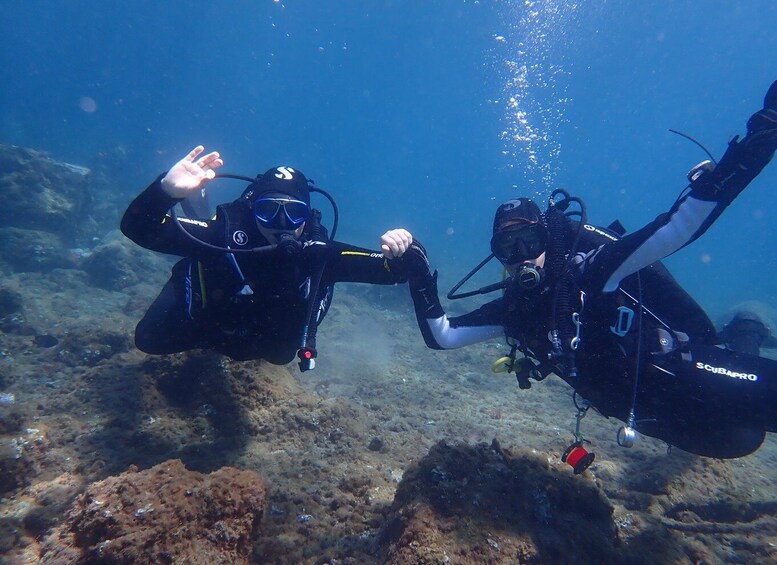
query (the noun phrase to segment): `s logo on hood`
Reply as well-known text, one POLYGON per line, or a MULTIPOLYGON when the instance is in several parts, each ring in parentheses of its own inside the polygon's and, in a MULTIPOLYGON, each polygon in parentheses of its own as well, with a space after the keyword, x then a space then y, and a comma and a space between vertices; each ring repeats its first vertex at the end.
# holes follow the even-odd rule
POLYGON ((293 168, 283 166, 276 169, 279 172, 274 175, 277 179, 287 180, 291 180, 295 172, 293 168))

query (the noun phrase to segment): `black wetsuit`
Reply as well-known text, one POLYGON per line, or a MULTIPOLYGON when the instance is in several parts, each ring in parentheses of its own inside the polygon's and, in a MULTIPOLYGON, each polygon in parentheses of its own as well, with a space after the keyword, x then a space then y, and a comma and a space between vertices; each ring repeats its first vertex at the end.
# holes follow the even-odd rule
MULTIPOLYGON (((185 257, 173 267, 172 276, 136 328, 135 338, 137 347, 146 353, 165 354, 200 348, 212 348, 237 360, 261 358, 276 364, 284 364, 293 360, 302 342, 303 328, 307 326, 310 300, 315 300, 315 327, 325 315, 331 300, 335 282, 355 282, 390 285, 405 282, 401 259, 386 260, 380 253, 334 241, 319 246, 312 242, 310 233, 304 232, 301 241, 303 245, 260 254, 224 252, 208 248, 186 236, 167 213, 179 200, 170 197, 162 190, 159 178, 131 203, 121 222, 121 230, 126 236, 147 249, 185 257), (321 269, 321 280, 315 297, 311 296, 316 274, 321 269)), ((181 220, 187 232, 208 244, 235 249, 250 249, 270 245, 257 228, 249 204, 239 200, 218 207, 215 219, 210 221, 181 220)))
MULTIPOLYGON (((708 171, 692 184, 690 193, 677 200, 673 207, 640 230, 620 238, 601 229, 585 225, 575 257, 568 256, 576 225, 566 219, 561 257, 568 276, 562 290, 566 307, 555 298, 559 277, 548 276, 545 284, 532 291, 522 291, 512 280, 503 296, 468 314, 448 319, 437 298, 436 277, 422 269, 409 278, 420 330, 429 348, 450 349, 505 335, 538 363, 541 373, 556 372, 601 413, 627 422, 633 406, 637 430, 693 453, 716 457, 739 457, 758 449, 767 431, 777 431, 777 361, 717 348, 714 327, 704 312, 657 261, 696 240, 769 161, 777 145, 777 111, 768 110, 766 128, 768 136, 752 133, 739 144, 735 139, 714 171, 708 171), (561 350, 554 349, 548 332, 561 329, 561 350)), ((748 126, 764 125, 755 122, 757 113, 748 126)))

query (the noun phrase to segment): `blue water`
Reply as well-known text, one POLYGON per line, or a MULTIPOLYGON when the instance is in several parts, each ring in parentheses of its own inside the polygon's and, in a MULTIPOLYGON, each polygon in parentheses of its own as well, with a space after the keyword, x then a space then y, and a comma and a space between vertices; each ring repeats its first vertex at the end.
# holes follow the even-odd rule
MULTIPOLYGON (((559 185, 587 199, 591 220, 605 225, 616 217, 633 230, 669 207, 684 185, 684 174, 705 155, 694 145, 668 132, 671 127, 697 137, 718 157, 760 103, 766 88, 777 76, 777 3, 769 0, 644 2, 390 1, 247 0, 216 3, 176 1, 116 3, 60 0, 5 3, 0 13, 0 64, 4 73, 0 99, 0 142, 36 148, 74 164, 113 166, 123 181, 115 188, 129 198, 199 142, 223 153, 227 171, 251 175, 279 164, 293 164, 335 195, 341 208, 340 239, 373 247, 383 229, 405 225, 427 245, 446 289, 487 253, 492 211, 499 201, 518 194, 543 195, 559 185), (514 139, 519 132, 536 134, 523 141, 514 139)), ((701 240, 668 261, 680 279, 714 316, 745 299, 777 305, 773 244, 777 239, 772 207, 777 181, 777 165, 764 173, 701 240)), ((234 187, 223 185, 224 200, 233 197, 234 187)))

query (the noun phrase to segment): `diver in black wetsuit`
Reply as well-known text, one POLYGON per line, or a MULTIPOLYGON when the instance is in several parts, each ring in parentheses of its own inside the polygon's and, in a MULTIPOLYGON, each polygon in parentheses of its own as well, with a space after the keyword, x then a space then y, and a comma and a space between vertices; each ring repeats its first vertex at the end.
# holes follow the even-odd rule
POLYGON ((129 205, 120 226, 126 236, 147 249, 186 257, 173 267, 171 277, 136 328, 135 339, 138 349, 151 354, 165 354, 200 348, 212 348, 237 360, 264 359, 277 365, 291 362, 297 354, 303 371, 315 366, 315 330, 328 310, 335 282, 359 282, 388 285, 406 282, 400 255, 413 239, 406 230, 390 230, 381 239, 387 255, 329 240, 327 231, 320 223, 320 213, 310 207, 310 190, 326 193, 310 184, 302 173, 289 167, 276 167, 257 177, 236 201, 218 207, 214 220, 179 219, 170 213, 177 203, 200 193, 204 185, 217 176, 214 171, 224 163, 216 151, 201 156, 205 148, 200 145, 154 182, 129 205))
MULTIPOLYGON (((556 190, 544 215, 532 200, 519 199, 506 202, 496 211, 491 244, 492 255, 503 263, 509 276, 504 283, 465 294, 488 292, 498 286, 505 289, 503 296, 468 314, 448 319, 437 298, 436 273, 431 275, 423 247, 413 244, 404 256, 412 266, 409 281, 420 329, 429 348, 450 349, 505 335, 512 347, 510 356, 502 360, 509 370, 515 371, 521 388, 529 388, 529 378, 540 380, 553 371, 602 414, 627 422, 623 437, 632 439, 635 430, 696 454, 724 458, 743 456, 759 448, 767 431, 777 431, 777 361, 715 346, 720 341, 707 315, 675 281, 659 261, 697 239, 769 162, 777 148, 777 81, 767 92, 763 109, 751 116, 744 139, 734 138, 719 163, 705 162, 691 170, 689 190, 670 209, 636 232, 620 237, 619 231, 588 226, 582 201, 556 190), (572 203, 580 209, 580 221, 573 220, 572 203)), ((447 296, 452 296, 472 273, 447 296)))

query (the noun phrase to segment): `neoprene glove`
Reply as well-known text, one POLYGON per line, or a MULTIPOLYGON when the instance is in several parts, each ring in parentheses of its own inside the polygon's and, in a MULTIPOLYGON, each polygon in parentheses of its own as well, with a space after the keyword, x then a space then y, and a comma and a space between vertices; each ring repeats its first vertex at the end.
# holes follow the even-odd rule
POLYGON ((424 247, 415 239, 401 259, 406 274, 409 280, 421 280, 431 276, 430 267, 426 251, 424 247))

